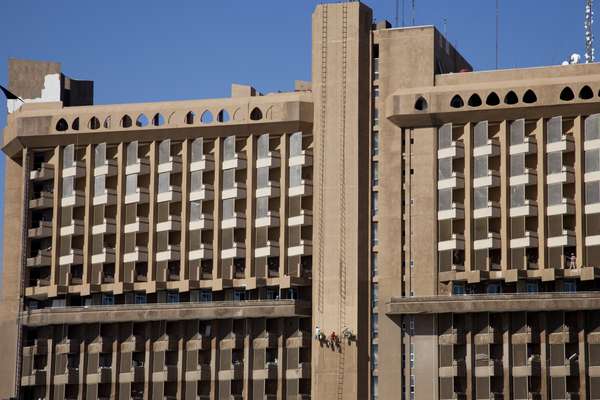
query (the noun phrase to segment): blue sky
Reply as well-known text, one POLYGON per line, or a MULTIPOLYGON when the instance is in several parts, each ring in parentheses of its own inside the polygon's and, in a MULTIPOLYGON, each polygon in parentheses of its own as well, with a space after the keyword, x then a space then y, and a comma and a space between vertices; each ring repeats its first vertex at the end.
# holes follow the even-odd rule
MULTIPOLYGON (((204 0, 109 0, 93 1, 71 0, 50 1, 28 0, 1 0, 0 7, 3 34, 0 43, 0 84, 7 82, 7 61, 9 57, 62 62, 63 73, 77 79, 95 80, 95 100, 96 104, 218 97, 228 96, 231 82, 252 84, 263 92, 292 89, 294 79, 310 80, 311 13, 321 1, 301 0, 208 1, 204 0)), ((573 52, 583 53, 584 41, 583 27, 584 0, 500 0, 500 68, 507 68, 559 64, 573 52)), ((477 70, 495 68, 495 0, 415 0, 416 25, 435 24, 442 32, 445 18, 448 37, 477 70)), ((373 0, 365 3, 373 8, 376 20, 395 18, 395 0, 373 0)), ((405 0, 405 23, 410 24, 412 19, 411 0, 405 0)), ((5 126, 5 101, 0 99, 0 128, 5 126)), ((2 157, 0 171, 0 188, 4 186, 2 157)))

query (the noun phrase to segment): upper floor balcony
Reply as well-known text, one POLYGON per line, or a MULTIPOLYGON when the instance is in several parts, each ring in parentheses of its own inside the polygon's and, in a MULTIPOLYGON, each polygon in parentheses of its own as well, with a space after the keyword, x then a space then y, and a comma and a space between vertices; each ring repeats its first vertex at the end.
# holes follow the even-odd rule
POLYGON ((262 187, 257 187, 255 193, 255 197, 259 198, 260 197, 276 197, 280 195, 280 187, 279 182, 275 181, 269 181, 266 186, 262 187))
POLYGON ((210 171, 214 170, 214 156, 211 154, 202 154, 200 159, 190 162, 190 172, 199 171, 210 171))
POLYGON ((194 188, 190 191, 189 198, 190 201, 208 200, 212 200, 214 197, 214 190, 213 185, 207 184, 202 184, 198 187, 194 188))
POLYGON ((523 205, 517 206, 511 206, 509 213, 510 217, 534 216, 538 214, 537 206, 537 202, 533 200, 526 199, 523 205))
POLYGON ((538 237, 537 232, 530 231, 526 231, 524 237, 520 238, 514 238, 510 240, 510 248, 516 249, 519 248, 529 248, 538 246, 538 237))
POLYGON ((537 152, 537 141, 532 137, 525 137, 522 143, 510 145, 509 150, 509 155, 524 154, 533 154, 537 152))
POLYGON ((157 195, 157 202, 165 202, 169 201, 176 202, 181 201, 181 188, 178 186, 168 185, 167 190, 163 192, 159 192, 157 195))
POLYGON ((128 175, 138 174, 139 175, 146 175, 150 172, 149 164, 149 160, 146 158, 139 158, 134 162, 128 162, 125 169, 125 174, 128 175))
POLYGON ((475 240, 473 242, 473 250, 490 249, 499 249, 501 245, 500 234, 496 232, 487 232, 487 238, 475 240))
POLYGON ((45 249, 41 249, 37 250, 32 257, 27 258, 27 267, 45 267, 51 265, 52 248, 47 248, 45 249))
POLYGON ((53 208, 53 193, 50 191, 42 191, 34 195, 34 198, 29 201, 29 208, 33 210, 37 210, 53 208))
POLYGON ((136 216, 135 221, 124 225, 124 233, 143 233, 148 232, 148 218, 146 217, 142 217, 136 216))
POLYGON ((269 151, 265 157, 258 157, 256 161, 256 168, 263 168, 267 167, 271 168, 280 166, 280 158, 279 153, 275 152, 269 151))
POLYGON ((495 218, 500 217, 500 206, 499 202, 493 201, 488 201, 486 207, 474 209, 473 212, 473 219, 488 218, 495 218))
POLYGON ((181 230, 181 217, 178 215, 168 215, 166 221, 161 221, 156 224, 156 232, 177 231, 181 230))
POLYGON ((275 227, 279 226, 280 221, 279 214, 277 211, 273 211, 269 210, 268 212, 267 210, 267 215, 262 217, 257 217, 255 220, 255 227, 275 227))
POLYGON ((116 222, 114 218, 104 218, 102 223, 94 225, 93 225, 92 229, 92 233, 93 235, 104 234, 115 234, 116 232, 116 222))
POLYGON ((169 156, 168 158, 159 162, 157 168, 158 174, 168 172, 173 173, 177 173, 181 172, 181 156, 169 156))
POLYGON ((562 234, 559 236, 552 236, 547 238, 547 247, 551 248, 554 247, 575 246, 576 242, 575 232, 571 230, 562 230, 562 234))
POLYGON ((561 202, 562 203, 550 205, 547 206, 546 214, 549 216, 556 215, 571 215, 575 213, 575 203, 573 199, 567 198, 563 198, 561 202))
POLYGON ((60 236, 79 236, 84 234, 84 224, 83 220, 74 219, 69 222, 71 223, 61 226, 60 231, 60 236))
POLYGON ((83 206, 85 201, 85 197, 83 191, 79 190, 73 190, 71 194, 69 195, 63 196, 61 199, 61 207, 79 207, 83 206))
POLYGON ((60 256, 59 261, 59 265, 65 265, 82 264, 83 262, 83 251, 80 249, 70 249, 70 250, 69 254, 60 256))
POLYGON ((245 225, 246 219, 245 214, 240 212, 234 212, 232 216, 224 217, 221 223, 221 229, 241 228, 245 228, 246 224, 245 225))
POLYGON ((290 155, 288 162, 288 166, 292 167, 293 166, 308 166, 312 165, 313 161, 312 151, 310 150, 311 149, 301 150, 300 154, 296 155, 290 155))
POLYGON ((53 227, 52 221, 41 220, 37 222, 37 226, 28 229, 28 237, 31 239, 38 239, 50 237, 52 236, 52 225, 53 227))
POLYGON ((464 174, 460 172, 452 172, 451 177, 443 179, 438 180, 437 185, 438 190, 447 189, 453 189, 464 188, 464 174))
POLYGON ((117 198, 116 194, 116 190, 114 189, 106 188, 103 193, 98 194, 94 194, 93 201, 94 202, 92 202, 94 206, 99 205, 115 205, 116 203, 117 198))
POLYGON ((213 248, 211 244, 200 243, 199 248, 188 251, 188 259, 191 261, 209 259, 213 259, 213 248))
POLYGON ((190 231, 206 229, 213 229, 214 223, 212 214, 206 214, 202 213, 195 220, 190 220, 188 226, 190 231))
POLYGON ((72 165, 67 167, 63 167, 62 172, 62 176, 63 178, 70 177, 80 178, 85 176, 85 163, 82 161, 74 161, 72 165))
POLYGON ((30 171, 30 180, 37 181, 45 181, 49 180, 54 179, 54 167, 52 164, 43 162, 39 168, 30 171))
POLYGON ((288 190, 288 197, 301 196, 307 196, 312 195, 312 191, 313 187, 312 181, 308 179, 302 179, 298 185, 290 186, 288 190))
POLYGON ((478 146, 473 148, 473 157, 484 156, 496 156, 500 154, 500 145, 498 139, 488 139, 484 145, 478 146))
POLYGON ((301 239, 299 244, 288 247, 288 256, 297 256, 312 255, 312 242, 311 240, 301 239))
POLYGON ((247 164, 246 161, 246 157, 244 153, 235 153, 232 159, 224 160, 222 162, 222 168, 223 170, 230 169, 245 169, 247 164))
POLYGON ((551 152, 568 152, 573 151, 575 147, 574 140, 573 136, 569 135, 562 135, 561 139, 557 141, 551 142, 546 144, 546 152, 550 153, 551 152))
POLYGON ((167 261, 176 261, 180 259, 180 249, 179 245, 173 244, 168 244, 165 249, 156 252, 156 262, 167 261))
POLYGON ((301 211, 300 209, 300 214, 296 216, 292 216, 288 217, 288 226, 308 226, 312 225, 312 219, 313 215, 311 210, 306 210, 302 209, 301 211))
POLYGON ((452 158, 464 158, 464 142, 451 141, 450 146, 437 150, 437 159, 452 158))
POLYGON ((529 168, 525 168, 522 174, 509 177, 509 182, 510 186, 527 185, 525 186, 537 184, 537 170, 529 168))
POLYGON ((221 250, 221 257, 222 259, 226 259, 241 258, 245 256, 245 243, 241 242, 234 242, 232 247, 230 248, 225 248, 221 250))
POLYGON ((274 257, 279 255, 279 243, 276 241, 267 241, 265 245, 265 246, 258 247, 256 248, 254 253, 255 257, 259 258, 260 257, 274 257))
POLYGON ((109 248, 103 247, 105 248, 102 248, 100 253, 94 254, 92 255, 91 262, 93 264, 115 263, 115 249, 113 248, 109 248))
POLYGON ((148 259, 148 254, 147 247, 140 247, 136 246, 132 252, 126 252, 123 257, 123 261, 127 263, 128 262, 146 262, 148 259))
POLYGON ((473 188, 486 187, 496 187, 500 185, 500 175, 498 171, 492 170, 488 170, 486 176, 475 177, 473 180, 473 188))
POLYGON ((547 174, 546 182, 547 184, 560 183, 573 183, 575 179, 574 168, 570 166, 562 166, 561 170, 557 172, 547 174))
POLYGON ((464 235, 459 233, 453 233, 449 240, 442 241, 438 241, 438 251, 453 250, 464 250, 464 235))
POLYGON ((246 198, 246 187, 245 183, 238 182, 234 182, 233 187, 226 189, 222 190, 222 200, 231 199, 242 199, 246 198))
POLYGON ((140 204, 147 204, 149 200, 149 190, 146 188, 141 187, 137 187, 133 193, 127 193, 125 196, 125 204, 131 204, 135 203, 140 204))
POLYGON ((103 175, 109 176, 113 176, 117 174, 117 161, 113 159, 105 159, 102 165, 96 165, 93 172, 95 177, 96 176, 103 175))

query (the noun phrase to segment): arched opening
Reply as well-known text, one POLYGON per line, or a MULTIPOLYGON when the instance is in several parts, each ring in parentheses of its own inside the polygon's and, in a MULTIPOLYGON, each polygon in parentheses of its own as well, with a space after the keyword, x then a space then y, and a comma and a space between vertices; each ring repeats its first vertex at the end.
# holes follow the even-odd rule
POLYGON ((121 126, 124 128, 128 128, 132 126, 132 120, 130 116, 126 115, 124 115, 121 120, 121 126))
POLYGON ((136 126, 140 127, 144 127, 148 125, 148 119, 143 113, 139 115, 136 120, 136 126))
POLYGON ((479 95, 475 93, 471 95, 468 101, 468 105, 471 107, 478 107, 482 105, 482 101, 479 95))
POLYGON ((103 125, 104 128, 109 129, 111 126, 111 116, 109 116, 105 118, 103 125))
POLYGON ((229 113, 225 110, 224 109, 220 110, 217 116, 217 121, 222 123, 224 122, 228 122, 230 119, 229 113))
POLYGON ((582 87, 579 93, 579 98, 585 100, 586 100, 590 99, 594 97, 594 94, 591 88, 587 85, 586 85, 582 87))
POLYGON ((62 118, 57 122, 56 126, 56 130, 60 132, 66 131, 68 128, 68 124, 65 119, 62 118))
POLYGON ((196 116, 194 112, 190 111, 186 114, 185 119, 185 123, 190 125, 194 123, 195 119, 196 116))
POLYGON ((491 92, 487 97, 486 100, 486 105, 491 106, 496 106, 500 104, 500 100, 498 96, 495 92, 491 92))
POLYGON ((159 126, 163 125, 165 121, 163 116, 159 113, 156 113, 153 118, 152 121, 153 126, 159 126))
POLYGON ((200 120, 202 124, 206 124, 214 122, 213 121, 213 116, 211 112, 207 110, 202 113, 200 120))
POLYGON ((563 89, 560 94, 560 99, 563 101, 570 101, 574 99, 574 94, 571 88, 567 86, 568 87, 563 88, 563 89))
POLYGON ((98 119, 99 118, 93 117, 89 120, 88 126, 90 129, 95 130, 99 128, 100 127, 100 123, 98 119))
POLYGON ((257 121, 262 119, 263 118, 262 111, 257 107, 256 107, 251 111, 250 115, 250 119, 254 121, 257 121))
POLYGON ((77 117, 73 122, 71 127, 72 127, 73 130, 79 130, 79 117, 77 117))
POLYGON ((523 102, 527 104, 531 104, 537 102, 537 97, 534 91, 530 89, 529 89, 524 93, 523 98, 523 102))
POLYGON ((414 107, 417 110, 422 111, 426 111, 428 108, 428 104, 425 98, 421 97, 419 97, 416 101, 414 107))
POLYGON ((518 98, 515 92, 511 90, 506 95, 504 99, 504 103, 509 105, 513 105, 518 103, 518 98))
POLYGON ((464 106, 464 102, 462 98, 462 97, 457 94, 451 99, 450 106, 453 108, 461 108, 464 106))

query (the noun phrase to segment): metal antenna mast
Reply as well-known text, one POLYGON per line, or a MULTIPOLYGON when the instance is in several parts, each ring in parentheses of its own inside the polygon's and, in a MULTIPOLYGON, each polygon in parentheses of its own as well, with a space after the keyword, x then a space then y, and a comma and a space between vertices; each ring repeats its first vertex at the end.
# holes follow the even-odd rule
POLYGON ((496 0, 496 69, 498 69, 499 63, 499 0, 496 0))
POLYGON ((412 0, 412 26, 415 26, 416 13, 415 8, 415 0, 412 0))
POLYGON ((586 0, 585 11, 585 21, 584 25, 585 31, 585 62, 590 63, 595 61, 595 54, 593 44, 593 32, 592 28, 593 22, 593 0, 586 0))
POLYGON ((398 27, 399 25, 399 1, 401 0, 396 0, 395 5, 395 27, 398 27))

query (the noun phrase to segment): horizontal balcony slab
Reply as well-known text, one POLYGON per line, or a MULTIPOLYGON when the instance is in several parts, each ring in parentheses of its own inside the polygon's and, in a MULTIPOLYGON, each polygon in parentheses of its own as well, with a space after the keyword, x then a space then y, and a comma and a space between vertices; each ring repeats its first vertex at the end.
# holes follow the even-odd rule
POLYGON ((494 171, 490 171, 487 176, 478 177, 473 179, 473 188, 486 187, 496 187, 500 185, 500 176, 498 172, 494 171))
POLYGON ((125 199, 125 204, 134 204, 132 203, 144 204, 148 203, 149 199, 149 193, 147 189, 142 189, 138 188, 138 190, 134 193, 126 194, 125 199))
POLYGON ((189 195, 189 200, 191 201, 208 200, 212 200, 214 197, 214 190, 212 185, 204 184, 200 187, 192 190, 189 195))
POLYGON ((444 179, 439 179, 437 182, 437 186, 438 190, 449 189, 455 189, 464 188, 464 177, 462 173, 453 173, 452 177, 444 179))
POLYGON ((30 180, 39 181, 46 181, 54 178, 54 165, 47 163, 42 163, 41 167, 37 169, 30 171, 30 180))
POLYGON ((96 176, 102 176, 100 175, 112 176, 116 175, 117 171, 117 164, 116 160, 106 160, 104 164, 102 165, 95 166, 93 172, 95 177, 96 176))
POLYGON ((537 216, 538 212, 537 203, 533 201, 526 201, 525 205, 511 207, 509 211, 510 217, 535 216, 537 216))
POLYGON ((138 159, 137 163, 133 163, 126 165, 125 171, 126 175, 130 175, 134 174, 145 175, 149 173, 149 161, 146 159, 138 159))
POLYGON ((535 171, 530 170, 520 175, 512 176, 509 179, 509 185, 511 186, 528 185, 535 185, 537 182, 537 175, 535 171))
POLYGON ((124 225, 124 233, 143 233, 148 232, 148 218, 144 217, 136 217, 136 221, 128 224, 124 225))
POLYGON ((461 234, 453 234, 451 239, 450 240, 440 241, 438 243, 438 251, 453 250, 460 250, 464 249, 464 236, 461 234))
POLYGON ((585 172, 584 175, 584 182, 593 182, 600 181, 600 171, 592 171, 590 172, 585 172))
POLYGON ((269 152, 266 156, 257 158, 256 163, 256 168, 266 168, 279 167, 280 165, 280 155, 274 152, 269 152))
POLYGON ((308 166, 312 165, 313 161, 312 151, 308 150, 303 150, 300 154, 296 155, 290 155, 288 162, 288 166, 308 166))
POLYGON ((190 162, 190 170, 191 172, 198 171, 210 171, 214 170, 214 157, 211 155, 203 155, 200 160, 190 162))
POLYGON ((256 228, 263 227, 275 227, 279 226, 280 222, 279 216, 277 212, 268 212, 268 215, 263 217, 257 217, 255 220, 255 226, 256 228))
POLYGON ((500 147, 498 139, 488 139, 486 143, 482 145, 473 148, 473 157, 484 156, 496 156, 500 154, 500 147))
POLYGON ((453 204, 451 209, 445 210, 439 210, 437 214, 437 219, 439 220, 458 219, 463 219, 464 217, 464 206, 461 204, 453 204))
POLYGON ((459 142, 453 141, 449 147, 438 149, 437 155, 438 159, 453 158, 464 158, 464 146, 463 142, 459 142))
POLYGON ((561 139, 557 141, 551 142, 546 144, 546 152, 550 153, 551 152, 568 152, 573 151, 575 147, 574 140, 572 136, 563 135, 561 139))
POLYGON ((524 154, 531 154, 537 152, 537 143, 534 139, 530 138, 526 138, 523 143, 510 145, 509 150, 509 155, 524 154))

